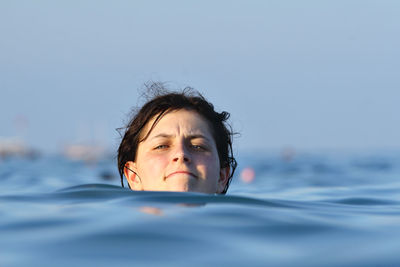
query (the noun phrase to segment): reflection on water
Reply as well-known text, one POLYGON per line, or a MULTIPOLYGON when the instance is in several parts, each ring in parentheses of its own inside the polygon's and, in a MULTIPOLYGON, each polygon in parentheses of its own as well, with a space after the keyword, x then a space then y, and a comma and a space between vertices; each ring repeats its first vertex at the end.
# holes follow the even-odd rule
POLYGON ((135 192, 120 187, 115 164, 112 159, 105 159, 99 162, 88 164, 78 161, 70 161, 60 157, 43 157, 34 160, 11 158, 0 161, 0 266, 29 266, 33 264, 49 266, 92 265, 100 266, 163 265, 212 265, 335 266, 396 266, 400 261, 400 154, 364 155, 360 156, 340 155, 299 155, 291 152, 290 156, 241 156, 239 169, 227 196, 169 192, 135 192), (240 174, 247 171, 247 179, 243 180, 240 174))

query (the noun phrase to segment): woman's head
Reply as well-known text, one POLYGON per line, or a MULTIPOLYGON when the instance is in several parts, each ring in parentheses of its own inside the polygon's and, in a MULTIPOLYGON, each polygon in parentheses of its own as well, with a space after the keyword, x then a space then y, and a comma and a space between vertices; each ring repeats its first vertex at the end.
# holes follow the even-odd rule
POLYGON ((118 151, 118 165, 122 186, 124 173, 128 181, 129 187, 135 190, 192 191, 211 193, 226 193, 237 164, 232 152, 232 133, 227 121, 230 113, 224 112, 219 113, 214 110, 214 106, 198 93, 194 93, 192 89, 188 88, 180 93, 159 93, 144 105, 128 124, 118 151))

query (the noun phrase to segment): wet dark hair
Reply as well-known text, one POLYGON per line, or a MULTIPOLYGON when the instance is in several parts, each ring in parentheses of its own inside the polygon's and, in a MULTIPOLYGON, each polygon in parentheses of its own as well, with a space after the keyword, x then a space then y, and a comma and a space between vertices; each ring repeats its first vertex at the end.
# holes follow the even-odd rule
POLYGON ((168 92, 162 83, 154 83, 147 87, 149 91, 154 95, 132 118, 125 128, 120 128, 125 130, 122 140, 118 149, 118 166, 122 187, 124 187, 123 179, 125 166, 128 161, 135 161, 138 147, 140 142, 144 141, 148 136, 162 116, 172 111, 183 109, 192 110, 204 117, 210 126, 216 144, 221 168, 230 167, 230 172, 228 181, 222 193, 223 195, 227 192, 235 170, 238 165, 233 155, 232 146, 232 140, 233 134, 231 126, 227 122, 230 116, 228 112, 223 111, 219 113, 214 110, 214 106, 203 97, 200 93, 189 87, 187 87, 180 92, 168 92), (148 122, 155 116, 157 116, 147 134, 142 137, 142 131, 148 122))

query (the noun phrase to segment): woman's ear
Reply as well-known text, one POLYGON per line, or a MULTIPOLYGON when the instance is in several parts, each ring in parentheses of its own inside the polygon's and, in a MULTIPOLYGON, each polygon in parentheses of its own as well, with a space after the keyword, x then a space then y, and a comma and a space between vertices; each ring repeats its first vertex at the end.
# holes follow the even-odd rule
POLYGON ((132 161, 128 161, 125 165, 124 172, 124 174, 127 180, 129 185, 132 190, 142 191, 143 189, 143 187, 139 176, 136 174, 137 170, 136 163, 132 161))
POLYGON ((228 182, 230 174, 230 166, 223 168, 220 169, 220 175, 217 186, 217 191, 216 193, 220 194, 224 191, 225 187, 228 182))

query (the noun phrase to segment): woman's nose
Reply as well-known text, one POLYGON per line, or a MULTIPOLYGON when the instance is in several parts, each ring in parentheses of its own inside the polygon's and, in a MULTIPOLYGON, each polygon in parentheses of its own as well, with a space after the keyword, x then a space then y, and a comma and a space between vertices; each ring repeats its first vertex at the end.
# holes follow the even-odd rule
POLYGON ((188 151, 185 147, 184 145, 179 145, 181 146, 177 146, 175 152, 174 151, 173 161, 178 162, 180 161, 189 163, 191 161, 191 157, 189 152, 188 151))

